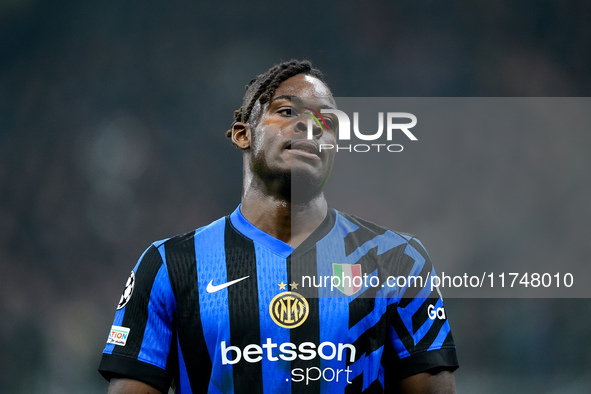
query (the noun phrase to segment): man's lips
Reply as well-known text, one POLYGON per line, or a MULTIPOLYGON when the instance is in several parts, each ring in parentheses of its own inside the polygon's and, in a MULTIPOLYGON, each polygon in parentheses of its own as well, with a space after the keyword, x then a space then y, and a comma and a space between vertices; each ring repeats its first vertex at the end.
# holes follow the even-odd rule
POLYGON ((296 154, 307 157, 318 159, 320 158, 318 145, 314 141, 303 139, 305 140, 294 140, 285 148, 296 154))

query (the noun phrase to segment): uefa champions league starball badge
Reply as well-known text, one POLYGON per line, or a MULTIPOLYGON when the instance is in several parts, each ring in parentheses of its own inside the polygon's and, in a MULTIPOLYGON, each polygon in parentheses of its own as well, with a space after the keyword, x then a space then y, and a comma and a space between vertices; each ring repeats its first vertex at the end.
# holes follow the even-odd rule
POLYGON ((117 307, 117 310, 119 310, 126 306, 126 305, 129 301, 132 295, 134 287, 135 281, 135 275, 133 271, 132 270, 130 276, 128 279, 126 283, 125 289, 121 297, 117 307))

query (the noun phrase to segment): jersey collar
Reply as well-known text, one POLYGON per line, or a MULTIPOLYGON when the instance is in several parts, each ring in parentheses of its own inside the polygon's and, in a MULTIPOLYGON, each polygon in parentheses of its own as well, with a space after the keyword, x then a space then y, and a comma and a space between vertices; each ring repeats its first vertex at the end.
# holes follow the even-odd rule
POLYGON ((312 248, 316 242, 326 236, 334 226, 336 215, 335 210, 329 207, 327 215, 318 228, 296 249, 292 248, 289 244, 277 239, 261 230, 248 221, 241 213, 241 203, 230 215, 230 221, 234 228, 245 236, 262 245, 270 249, 282 257, 287 258, 295 250, 303 253, 312 248))

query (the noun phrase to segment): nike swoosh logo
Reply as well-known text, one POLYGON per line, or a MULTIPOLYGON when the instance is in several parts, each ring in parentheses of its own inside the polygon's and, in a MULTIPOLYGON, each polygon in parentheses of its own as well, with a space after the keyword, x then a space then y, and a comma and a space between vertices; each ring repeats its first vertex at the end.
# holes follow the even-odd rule
POLYGON ((207 286, 206 291, 209 293, 214 293, 218 291, 228 287, 245 279, 249 278, 249 276, 248 276, 241 278, 225 283, 218 285, 214 285, 212 284, 213 280, 210 281, 207 286))

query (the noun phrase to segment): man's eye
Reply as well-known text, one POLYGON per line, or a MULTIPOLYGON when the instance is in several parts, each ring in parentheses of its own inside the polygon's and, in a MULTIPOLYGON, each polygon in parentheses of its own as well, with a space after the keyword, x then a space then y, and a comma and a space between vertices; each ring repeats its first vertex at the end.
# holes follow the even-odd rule
POLYGON ((326 122, 326 126, 327 124, 328 129, 333 130, 335 130, 334 129, 336 125, 335 121, 331 118, 329 117, 325 117, 324 119, 326 122))
POLYGON ((286 107, 284 108, 280 108, 278 111, 278 113, 284 116, 290 117, 295 115, 296 114, 294 110, 290 107, 286 107))

